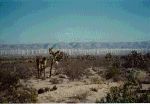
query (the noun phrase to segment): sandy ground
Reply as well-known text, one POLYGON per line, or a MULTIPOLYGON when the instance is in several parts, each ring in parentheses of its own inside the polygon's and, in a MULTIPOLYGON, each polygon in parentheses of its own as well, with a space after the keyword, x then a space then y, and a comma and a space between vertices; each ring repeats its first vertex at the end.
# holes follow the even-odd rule
MULTIPOLYGON (((46 87, 51 88, 56 85, 57 89, 58 90, 52 91, 48 91, 41 94, 38 94, 38 103, 42 103, 57 102, 66 102, 64 103, 71 102, 76 102, 74 103, 81 102, 86 102, 93 103, 97 101, 95 100, 99 100, 103 97, 106 96, 106 95, 109 91, 110 87, 115 86, 119 86, 120 84, 119 82, 115 83, 117 82, 106 81, 99 84, 94 84, 89 82, 91 81, 89 79, 85 79, 80 81, 70 81, 66 78, 59 78, 60 81, 61 79, 61 83, 56 84, 52 84, 50 81, 50 78, 46 78, 45 80, 34 78, 33 78, 29 80, 25 83, 32 87, 37 89, 38 91, 40 88, 44 88, 46 87), (92 91, 91 88, 98 90, 96 91, 92 91)), ((49 68, 46 68, 46 74, 48 77, 49 68)), ((51 78, 58 78, 58 76, 55 76, 51 78)))

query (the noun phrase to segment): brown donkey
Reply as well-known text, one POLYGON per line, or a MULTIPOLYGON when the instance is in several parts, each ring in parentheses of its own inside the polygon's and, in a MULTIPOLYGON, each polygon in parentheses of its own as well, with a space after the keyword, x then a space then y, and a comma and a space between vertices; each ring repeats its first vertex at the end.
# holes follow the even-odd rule
POLYGON ((38 73, 38 77, 39 79, 42 75, 43 70, 44 72, 44 79, 45 77, 45 69, 47 64, 47 60, 46 57, 41 57, 43 58, 37 57, 36 58, 36 64, 38 73))

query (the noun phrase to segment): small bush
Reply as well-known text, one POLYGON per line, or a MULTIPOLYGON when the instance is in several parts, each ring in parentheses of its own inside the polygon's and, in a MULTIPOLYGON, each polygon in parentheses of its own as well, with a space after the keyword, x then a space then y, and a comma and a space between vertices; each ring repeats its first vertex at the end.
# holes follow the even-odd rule
POLYGON ((71 98, 80 100, 81 101, 87 100, 86 99, 89 93, 87 90, 86 92, 80 93, 71 97, 71 98))
POLYGON ((21 85, 20 80, 19 82, 20 78, 20 77, 16 69, 17 68, 12 67, 11 69, 9 68, 1 68, 0 73, 0 103, 30 103, 34 102, 33 103, 37 101, 37 91, 35 89, 26 87, 26 86, 21 85))
POLYGON ((1 69, 0 72, 0 90, 3 90, 12 86, 16 86, 18 84, 19 78, 17 73, 16 72, 12 72, 9 70, 5 70, 1 69))
POLYGON ((117 78, 118 78, 120 74, 120 70, 118 68, 113 67, 109 68, 106 72, 106 79, 109 79, 114 78, 112 79, 117 80, 117 78))
POLYGON ((131 83, 130 81, 126 83, 122 86, 124 87, 111 87, 110 91, 105 98, 102 98, 100 102, 107 103, 149 103, 150 101, 150 94, 148 93, 138 93, 138 92, 140 89, 139 85, 138 87, 136 83, 132 82, 131 83))
POLYGON ((86 75, 86 69, 87 67, 85 62, 81 61, 80 62, 77 60, 74 60, 67 62, 66 67, 65 65, 63 72, 64 70, 64 74, 66 74, 71 80, 80 79, 85 75, 86 75))
POLYGON ((91 77, 91 84, 101 84, 102 83, 102 79, 101 78, 97 76, 98 77, 95 76, 93 77, 91 77))
POLYGON ((50 81, 52 84, 59 84, 61 80, 61 79, 54 77, 55 78, 51 78, 50 81))
POLYGON ((0 93, 0 103, 35 103, 37 100, 37 92, 36 90, 32 88, 28 88, 24 86, 18 86, 20 87, 15 88, 17 87, 13 87, 5 89, 5 91, 1 91, 2 94, 3 92, 2 96, 0 93))
POLYGON ((146 73, 144 71, 138 70, 131 70, 127 76, 128 80, 131 82, 137 83, 143 81, 146 77, 146 73))
POLYGON ((15 92, 14 90, 13 95, 14 93, 13 97, 12 102, 19 103, 35 103, 37 100, 37 91, 34 89, 33 88, 21 87, 22 88, 18 88, 15 92))
POLYGON ((22 64, 18 64, 17 66, 16 64, 16 72, 17 72, 20 79, 28 79, 33 76, 34 73, 33 72, 34 70, 29 68, 27 65, 22 64))

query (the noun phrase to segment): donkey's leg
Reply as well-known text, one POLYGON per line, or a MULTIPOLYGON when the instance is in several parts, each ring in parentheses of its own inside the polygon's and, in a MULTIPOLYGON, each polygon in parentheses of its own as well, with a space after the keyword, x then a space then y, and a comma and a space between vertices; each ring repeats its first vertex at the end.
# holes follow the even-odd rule
POLYGON ((42 73, 43 69, 41 67, 40 74, 41 78, 42 77, 42 73))
POLYGON ((43 70, 44 72, 44 80, 45 78, 45 74, 46 74, 45 70, 45 66, 43 70))
POLYGON ((40 76, 40 71, 38 67, 38 69, 37 78, 41 77, 40 76))
POLYGON ((51 62, 50 71, 50 76, 48 77, 51 77, 52 72, 53 62, 51 62))
POLYGON ((41 77, 40 76, 40 66, 38 64, 37 69, 37 78, 41 77))

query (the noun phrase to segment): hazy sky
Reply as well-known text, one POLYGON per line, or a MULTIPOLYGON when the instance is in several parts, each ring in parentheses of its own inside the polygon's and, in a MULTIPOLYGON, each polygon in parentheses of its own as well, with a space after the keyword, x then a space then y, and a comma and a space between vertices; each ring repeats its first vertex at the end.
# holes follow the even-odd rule
POLYGON ((137 41, 150 40, 150 0, 0 0, 0 43, 30 43, 65 42, 85 42, 89 41, 104 42, 137 41))

